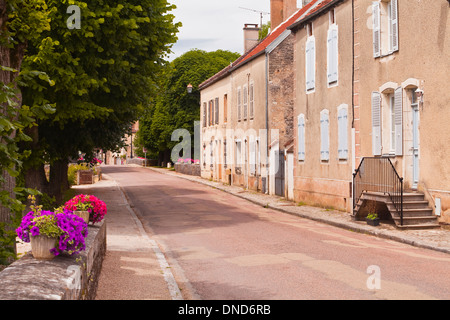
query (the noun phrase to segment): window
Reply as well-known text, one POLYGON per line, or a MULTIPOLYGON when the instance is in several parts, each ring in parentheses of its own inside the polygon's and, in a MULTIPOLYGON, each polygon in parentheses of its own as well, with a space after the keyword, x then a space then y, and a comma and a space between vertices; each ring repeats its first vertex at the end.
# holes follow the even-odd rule
POLYGON ((213 106, 213 102, 211 99, 209 102, 209 109, 208 120, 208 124, 210 127, 213 123, 213 111, 214 113, 213 106))
POLYGON ((235 145, 235 161, 236 173, 238 174, 240 173, 240 169, 242 162, 241 144, 241 140, 236 140, 235 145))
POLYGON ((237 109, 238 117, 238 121, 241 121, 241 104, 242 100, 240 99, 242 99, 241 94, 241 88, 238 88, 237 91, 237 105, 238 111, 237 109))
POLYGON ((227 109, 228 105, 228 98, 226 93, 224 96, 224 105, 223 109, 224 117, 224 123, 227 123, 227 119, 228 111, 227 109))
POLYGON ((250 142, 249 144, 250 154, 250 174, 252 175, 256 175, 256 140, 254 136, 250 136, 249 138, 250 142))
POLYGON ((347 160, 348 158, 348 106, 344 104, 338 107, 338 159, 341 160, 347 160))
POLYGON ((300 114, 298 117, 298 138, 297 136, 298 142, 298 161, 304 161, 305 159, 305 118, 304 114, 300 114))
POLYGON ((248 87, 245 85, 243 88, 243 120, 245 121, 247 120, 248 112, 248 87))
POLYGON ((206 127, 207 125, 207 104, 205 101, 203 104, 203 127, 206 127))
POLYGON ((372 7, 373 35, 373 57, 379 57, 393 53, 399 49, 398 28, 398 0, 382 0, 373 2, 372 7))
POLYGON ((215 112, 214 110, 215 119, 214 123, 217 124, 219 123, 219 98, 215 98, 215 112))
POLYGON ((250 84, 249 97, 249 118, 252 120, 254 117, 254 84, 252 83, 250 84))
POLYGON ((383 154, 387 154, 399 156, 403 155, 403 115, 402 88, 398 87, 397 89, 390 89, 390 92, 385 93, 375 92, 372 93, 372 141, 373 155, 378 156, 383 154))
POLYGON ((328 30, 327 41, 327 76, 328 84, 332 84, 337 83, 338 79, 338 28, 336 24, 332 24, 328 30))
POLYGON ((321 156, 321 160, 324 161, 328 161, 329 159, 329 112, 326 108, 321 112, 320 117, 320 121, 321 143, 321 151, 320 149, 321 156))
POLYGON ((306 91, 310 91, 314 90, 315 86, 315 39, 312 33, 312 24, 308 24, 307 29, 308 35, 310 34, 307 39, 306 43, 305 62, 306 84, 306 91))

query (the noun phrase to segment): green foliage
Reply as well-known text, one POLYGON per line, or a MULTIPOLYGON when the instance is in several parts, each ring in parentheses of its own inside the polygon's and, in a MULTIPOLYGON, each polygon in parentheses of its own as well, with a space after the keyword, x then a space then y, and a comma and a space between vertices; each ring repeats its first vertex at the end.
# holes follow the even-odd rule
POLYGON ((200 50, 191 50, 173 61, 171 64, 166 67, 160 75, 160 79, 157 97, 151 101, 150 106, 140 120, 140 129, 137 136, 136 145, 138 146, 138 154, 143 155, 139 150, 146 147, 150 153, 150 157, 156 155, 160 152, 173 148, 177 143, 171 141, 172 132, 176 129, 187 129, 192 135, 194 132, 194 121, 200 120, 200 93, 197 86, 221 70, 239 57, 239 53, 233 53, 228 51, 220 50, 212 52, 207 52, 200 50), (193 85, 193 90, 191 94, 187 92, 186 88, 189 83, 193 85))
POLYGON ((90 168, 87 164, 81 163, 82 164, 77 164, 69 165, 68 170, 68 176, 69 184, 72 185, 76 185, 77 181, 77 172, 81 170, 90 170, 90 168))
POLYGON ((34 218, 35 224, 35 226, 39 228, 39 233, 40 235, 44 235, 51 238, 56 238, 63 234, 63 233, 62 229, 58 227, 57 222, 56 216, 52 215, 43 215, 38 217, 34 218))
POLYGON ((263 40, 269 33, 271 25, 270 21, 266 22, 268 23, 262 25, 262 27, 259 32, 258 39, 259 40, 263 40))
POLYGON ((366 219, 370 220, 374 220, 378 219, 378 214, 376 213, 369 213, 366 218, 366 219))

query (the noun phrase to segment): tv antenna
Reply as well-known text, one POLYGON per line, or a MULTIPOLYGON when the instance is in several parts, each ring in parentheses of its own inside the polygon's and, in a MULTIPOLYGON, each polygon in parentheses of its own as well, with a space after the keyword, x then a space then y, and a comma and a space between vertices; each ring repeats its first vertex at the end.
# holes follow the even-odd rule
POLYGON ((261 22, 260 21, 260 26, 262 29, 262 22, 263 16, 264 14, 269 15, 270 15, 270 13, 262 11, 251 9, 240 7, 238 8, 242 9, 252 11, 260 14, 260 18, 261 22))

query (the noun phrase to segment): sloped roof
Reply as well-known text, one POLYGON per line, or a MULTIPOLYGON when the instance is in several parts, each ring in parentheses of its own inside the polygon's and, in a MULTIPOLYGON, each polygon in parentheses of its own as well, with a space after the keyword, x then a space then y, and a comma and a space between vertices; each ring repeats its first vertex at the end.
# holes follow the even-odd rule
POLYGON ((310 12, 309 10, 319 2, 323 1, 324 2, 335 1, 333 0, 313 0, 302 8, 298 10, 290 17, 278 26, 265 38, 257 44, 251 49, 245 53, 235 61, 225 68, 220 71, 216 74, 199 85, 199 89, 203 89, 221 79, 225 77, 232 71, 237 69, 260 55, 264 53, 268 46, 271 44, 284 32, 293 24, 306 13, 311 14, 309 13, 315 9, 314 7, 310 12))

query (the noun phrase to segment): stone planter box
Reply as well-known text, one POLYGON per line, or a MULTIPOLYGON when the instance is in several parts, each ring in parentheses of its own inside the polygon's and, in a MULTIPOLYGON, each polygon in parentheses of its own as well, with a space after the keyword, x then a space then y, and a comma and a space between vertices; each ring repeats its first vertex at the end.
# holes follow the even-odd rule
POLYGON ((201 169, 199 164, 192 164, 176 163, 174 166, 176 172, 177 172, 188 175, 197 176, 201 176, 201 169))
POLYGON ((73 256, 64 253, 50 261, 42 261, 34 259, 30 251, 20 259, 14 262, 0 273, 0 300, 93 300, 96 295, 99 277, 103 261, 106 251, 106 222, 103 221, 93 226, 89 226, 88 235, 86 242, 86 250, 77 255, 73 256))

